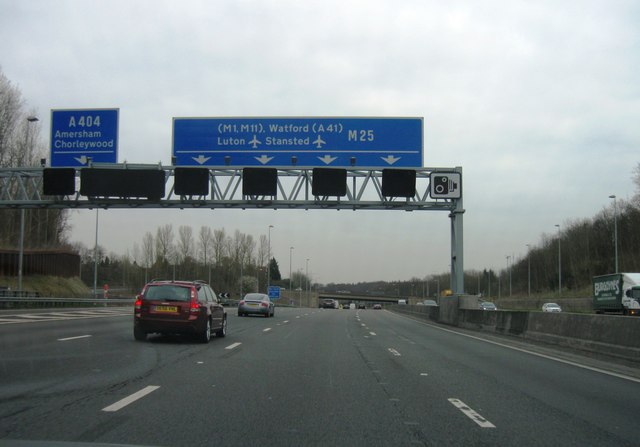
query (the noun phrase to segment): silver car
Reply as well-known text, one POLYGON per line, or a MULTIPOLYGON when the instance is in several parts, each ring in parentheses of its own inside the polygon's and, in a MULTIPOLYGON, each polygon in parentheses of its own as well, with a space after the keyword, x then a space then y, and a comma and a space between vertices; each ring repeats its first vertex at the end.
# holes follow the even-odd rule
POLYGON ((562 312, 561 308, 558 304, 554 303, 544 303, 542 307, 542 311, 545 312, 562 312))
POLYGON ((244 316, 253 314, 262 315, 268 318, 274 316, 275 310, 275 305, 270 299, 268 295, 261 293, 247 293, 239 303, 238 308, 238 316, 244 316))
POLYGON ((497 310, 497 306, 494 303, 490 302, 480 302, 479 305, 480 310, 487 311, 495 311, 497 310))

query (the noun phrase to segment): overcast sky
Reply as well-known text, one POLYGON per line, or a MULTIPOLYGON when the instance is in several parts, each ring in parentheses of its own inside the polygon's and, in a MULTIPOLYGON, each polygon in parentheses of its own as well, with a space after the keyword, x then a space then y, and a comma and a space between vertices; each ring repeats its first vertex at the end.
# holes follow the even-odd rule
MULTIPOLYGON (((625 199, 633 195, 632 169, 640 162, 640 2, 634 0, 494 1, 365 0, 279 1, 102 1, 0 0, 0 67, 36 111, 43 127, 42 139, 48 141, 51 109, 120 108, 119 161, 170 164, 172 118, 194 116, 424 116, 426 167, 463 167, 464 188, 464 269, 506 268, 506 256, 525 257, 527 244, 538 244, 542 234, 555 234, 554 225, 592 216, 611 204, 610 194, 625 199)), ((114 253, 123 253, 162 224, 208 226, 260 236, 272 225, 272 250, 285 277, 289 272, 289 247, 293 246, 293 270, 305 270, 307 257, 312 278, 322 283, 376 280, 402 280, 448 271, 450 251, 449 219, 444 212, 236 210, 109 210, 100 212, 99 243, 114 253)), ((94 245, 95 211, 71 211, 72 240, 94 245)))

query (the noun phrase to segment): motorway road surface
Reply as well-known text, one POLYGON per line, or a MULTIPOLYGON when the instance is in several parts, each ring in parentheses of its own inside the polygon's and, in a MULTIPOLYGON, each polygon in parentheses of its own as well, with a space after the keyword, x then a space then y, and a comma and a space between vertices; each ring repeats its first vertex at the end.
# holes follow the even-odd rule
POLYGON ((239 317, 229 308, 229 335, 204 345, 187 337, 150 337, 148 342, 135 342, 132 335, 132 309, 106 309, 0 312, 0 445, 8 440, 45 440, 171 446, 253 445, 268 446, 434 446, 438 445, 483 446, 640 446, 640 380, 582 368, 456 333, 452 328, 417 321, 386 311, 276 308, 275 318, 239 317))

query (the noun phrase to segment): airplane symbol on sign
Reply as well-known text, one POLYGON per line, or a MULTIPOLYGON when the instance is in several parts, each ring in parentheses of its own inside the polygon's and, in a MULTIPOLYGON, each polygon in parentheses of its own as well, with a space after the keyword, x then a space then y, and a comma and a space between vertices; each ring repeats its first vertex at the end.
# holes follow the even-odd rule
POLYGON ((325 141, 321 139, 320 135, 319 134, 316 140, 312 142, 312 144, 316 144, 318 149, 322 148, 322 145, 327 143, 325 141))
POLYGON ((256 149, 259 144, 262 144, 262 142, 258 140, 256 135, 254 133, 253 139, 248 143, 251 144, 254 149, 256 149))

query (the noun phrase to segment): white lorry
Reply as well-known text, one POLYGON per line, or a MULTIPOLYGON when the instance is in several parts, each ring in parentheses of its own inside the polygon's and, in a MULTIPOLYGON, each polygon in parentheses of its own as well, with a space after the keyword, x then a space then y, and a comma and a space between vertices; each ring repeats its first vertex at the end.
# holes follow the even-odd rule
POLYGON ((593 308, 596 313, 615 312, 620 312, 624 315, 640 315, 640 273, 619 273, 607 275, 599 276, 593 278, 593 308))

